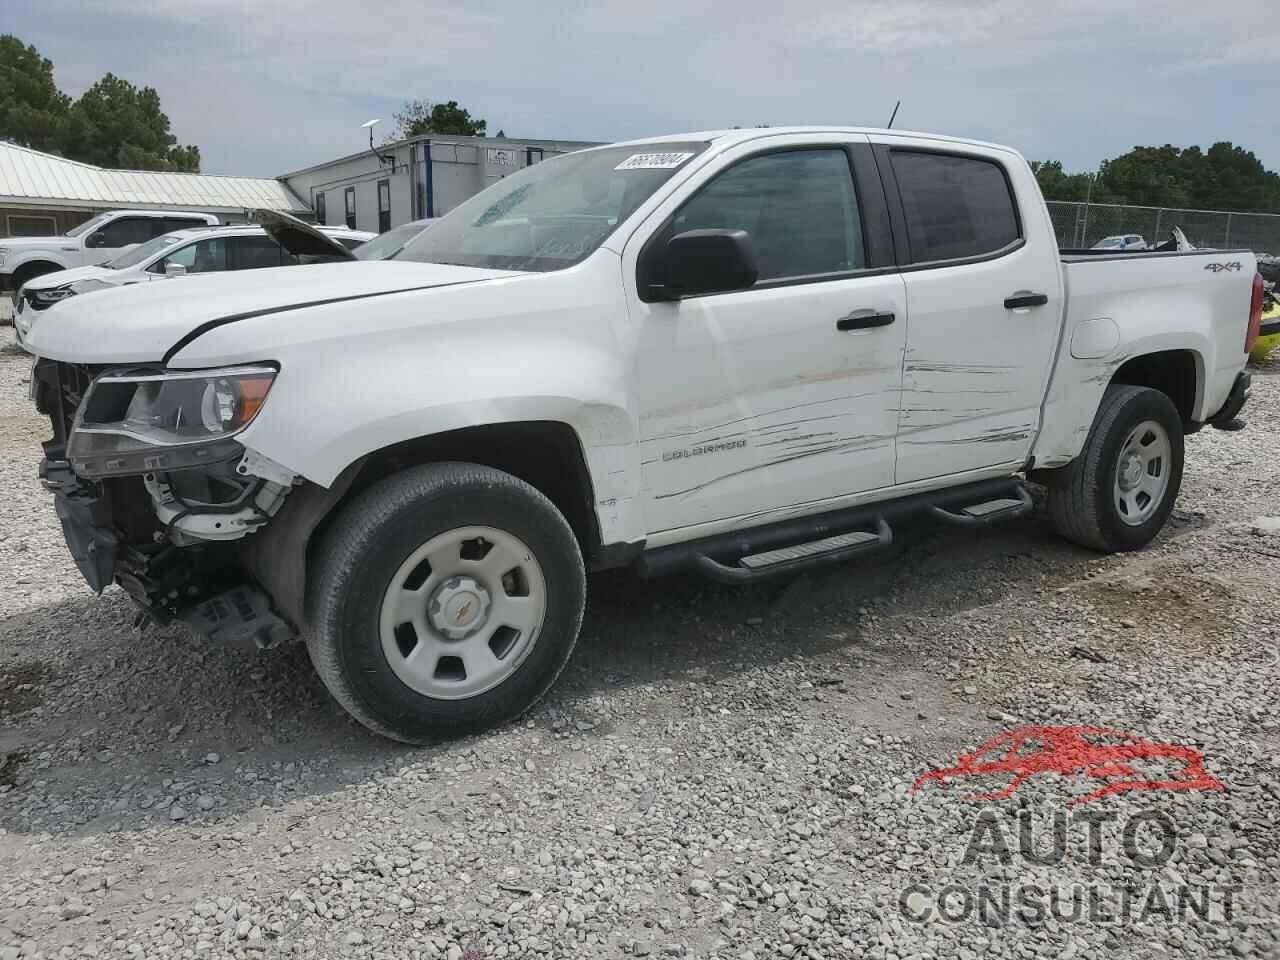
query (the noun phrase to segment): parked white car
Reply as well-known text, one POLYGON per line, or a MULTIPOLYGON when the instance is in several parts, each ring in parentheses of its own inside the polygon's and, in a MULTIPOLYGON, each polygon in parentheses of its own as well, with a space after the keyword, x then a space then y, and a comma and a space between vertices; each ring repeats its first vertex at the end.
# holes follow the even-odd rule
POLYGON ((1149 248, 1144 236, 1131 234, 1129 235, 1118 235, 1105 237, 1096 243, 1091 249, 1117 251, 1143 251, 1149 248))
POLYGON ((339 249, 318 252, 291 243, 291 237, 276 238, 258 225, 221 226, 183 230, 159 236, 102 265, 75 268, 36 277, 25 284, 16 303, 14 321, 19 343, 24 343, 34 321, 51 306, 79 294, 188 275, 254 269, 316 261, 318 256, 345 260, 348 253, 375 237, 372 233, 337 227, 315 227, 293 222, 320 235, 327 243, 336 242, 339 249))
POLYGON ((61 270, 103 263, 142 243, 175 230, 219 224, 218 218, 213 214, 168 210, 119 210, 99 214, 72 229, 62 236, 44 237, 13 237, 0 239, 0 291, 17 291, 35 277, 61 270))
POLYGON ((502 179, 435 222, 390 259, 210 276, 194 298, 187 283, 155 284, 77 297, 57 307, 60 322, 33 329, 33 395, 54 429, 41 468, 76 563, 94 591, 119 583, 153 619, 189 621, 217 642, 306 639, 313 663, 334 697, 373 731, 414 743, 516 717, 552 685, 573 651, 583 614, 587 570, 625 566, 645 575, 688 570, 745 585, 882 548, 906 515, 972 527, 1031 510, 1027 479, 1048 485, 1048 516, 1061 535, 1101 552, 1141 548, 1162 529, 1180 490, 1185 436, 1206 424, 1232 428, 1250 390, 1245 356, 1259 329, 1262 285, 1249 251, 1059 254, 1049 214, 1027 162, 1009 147, 897 131, 779 127, 703 133, 588 149, 544 161, 502 179))

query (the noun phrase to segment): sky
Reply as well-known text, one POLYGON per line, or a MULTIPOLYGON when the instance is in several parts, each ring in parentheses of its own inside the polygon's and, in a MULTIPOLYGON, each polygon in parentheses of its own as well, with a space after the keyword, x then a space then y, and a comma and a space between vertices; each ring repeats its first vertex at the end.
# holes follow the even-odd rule
POLYGON ((454 100, 513 137, 604 141, 739 125, 827 124, 884 126, 898 98, 902 104, 895 127, 1010 143, 1032 159, 1059 158, 1070 171, 1088 170, 1136 145, 1236 143, 1254 151, 1271 170, 1280 170, 1280 27, 1273 0, 1238 0, 1226 6, 1195 0, 774 0, 522 0, 376 0, 0 0, 0 33, 14 33, 54 62, 58 86, 75 97, 107 71, 158 90, 180 144, 198 144, 205 173, 275 176, 367 147, 363 122, 381 116, 387 132, 394 112, 408 99, 454 100))

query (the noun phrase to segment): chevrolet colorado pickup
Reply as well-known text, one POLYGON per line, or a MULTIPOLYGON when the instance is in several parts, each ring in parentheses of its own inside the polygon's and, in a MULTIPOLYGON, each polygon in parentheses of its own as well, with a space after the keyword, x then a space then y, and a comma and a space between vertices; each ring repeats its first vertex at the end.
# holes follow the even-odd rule
POLYGON ((869 552, 892 540, 892 524, 911 513, 971 527, 1029 510, 1028 480, 1047 485, 1051 524, 1072 541, 1105 552, 1140 548, 1162 529, 1181 485, 1185 436, 1206 424, 1234 427, 1249 390, 1245 357, 1258 329, 1262 291, 1250 252, 1060 252, 1036 180, 1021 155, 1006 147, 898 131, 800 127, 709 132, 581 150, 519 171, 465 202, 384 261, 231 272, 197 284, 156 284, 89 293, 58 305, 59 321, 32 329, 33 395, 53 424, 41 469, 75 560, 94 591, 119 583, 152 619, 190 621, 216 642, 305 640, 315 667, 336 699, 369 729, 409 743, 482 727, 519 715, 555 682, 578 638, 589 569, 629 566, 645 576, 687 570, 740 585, 869 552))

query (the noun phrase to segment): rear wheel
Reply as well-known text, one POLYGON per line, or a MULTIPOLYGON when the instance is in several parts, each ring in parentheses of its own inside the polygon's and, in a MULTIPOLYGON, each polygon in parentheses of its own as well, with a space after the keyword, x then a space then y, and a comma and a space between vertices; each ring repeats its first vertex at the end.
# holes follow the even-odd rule
POLYGON ((410 743, 482 729, 519 716, 547 691, 565 665, 576 642, 585 600, 585 573, 577 542, 565 519, 543 495, 517 478, 490 468, 467 464, 436 464, 404 471, 369 488, 344 510, 322 542, 310 605, 308 649, 319 674, 334 697, 359 721, 384 736, 410 743))
POLYGON ((1177 410, 1168 395, 1150 388, 1128 385, 1112 385, 1106 390, 1083 451, 1072 463, 1051 473, 1049 480, 1049 514, 1054 527, 1061 535, 1081 545, 1109 553, 1137 549, 1149 543, 1164 526, 1181 486, 1184 452, 1182 422, 1177 410))

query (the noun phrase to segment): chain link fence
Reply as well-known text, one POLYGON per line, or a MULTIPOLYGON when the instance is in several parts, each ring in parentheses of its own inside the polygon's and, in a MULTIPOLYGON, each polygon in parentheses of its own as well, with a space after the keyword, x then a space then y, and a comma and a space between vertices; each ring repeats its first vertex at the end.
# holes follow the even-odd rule
POLYGON ((1139 234, 1151 245, 1166 240, 1173 226, 1180 227, 1194 246, 1209 248, 1244 248, 1259 253, 1280 254, 1280 214, 1248 213, 1073 202, 1049 201, 1048 205, 1060 248, 1089 248, 1105 237, 1126 234, 1139 234))

